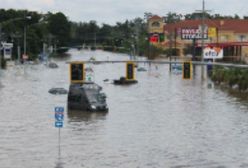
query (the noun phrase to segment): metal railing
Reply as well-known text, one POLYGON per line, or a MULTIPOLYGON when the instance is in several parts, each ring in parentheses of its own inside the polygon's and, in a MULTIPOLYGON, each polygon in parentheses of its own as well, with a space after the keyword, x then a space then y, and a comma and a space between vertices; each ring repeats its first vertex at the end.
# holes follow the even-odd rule
MULTIPOLYGON (((115 60, 108 60, 104 61, 80 61, 88 64, 98 64, 115 63, 123 63, 130 62, 130 61, 135 63, 139 63, 156 64, 183 64, 185 62, 189 62, 187 61, 170 61, 152 60, 121 60, 123 61, 115 60)), ((248 64, 238 64, 228 63, 210 62, 192 61, 191 61, 193 65, 207 65, 220 66, 236 68, 248 68, 248 64)), ((75 61, 73 61, 71 62, 66 62, 69 64, 73 62, 75 61)))

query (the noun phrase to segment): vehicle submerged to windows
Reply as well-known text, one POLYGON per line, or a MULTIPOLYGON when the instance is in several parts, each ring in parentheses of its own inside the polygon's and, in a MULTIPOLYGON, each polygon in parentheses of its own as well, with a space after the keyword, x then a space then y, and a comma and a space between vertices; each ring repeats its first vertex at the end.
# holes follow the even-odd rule
POLYGON ((84 111, 97 112, 108 112, 108 107, 106 103, 106 94, 102 92, 102 87, 93 82, 86 82, 82 84, 71 84, 69 89, 68 98, 68 108, 69 110, 72 109, 84 111))

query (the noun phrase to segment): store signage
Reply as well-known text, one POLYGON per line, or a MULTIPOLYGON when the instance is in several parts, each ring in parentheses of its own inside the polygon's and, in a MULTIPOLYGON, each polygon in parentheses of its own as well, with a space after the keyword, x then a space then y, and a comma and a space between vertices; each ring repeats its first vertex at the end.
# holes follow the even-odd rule
POLYGON ((181 39, 185 40, 198 39, 208 39, 208 30, 206 29, 204 29, 204 33, 202 33, 201 28, 182 28, 181 31, 181 39))
POLYGON ((223 49, 219 47, 207 47, 203 50, 204 58, 205 59, 222 59, 223 57, 223 49))

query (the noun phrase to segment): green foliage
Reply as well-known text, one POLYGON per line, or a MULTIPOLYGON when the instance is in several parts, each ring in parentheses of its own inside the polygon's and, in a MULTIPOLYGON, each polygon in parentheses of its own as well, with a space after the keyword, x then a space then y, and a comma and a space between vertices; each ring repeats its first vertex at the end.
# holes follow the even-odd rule
POLYGON ((165 23, 174 23, 179 22, 182 18, 182 14, 179 14, 170 12, 166 14, 165 19, 165 23))
POLYGON ((212 80, 218 83, 222 83, 221 82, 225 83, 231 87, 236 84, 239 86, 239 90, 244 91, 248 89, 248 70, 246 69, 235 68, 231 68, 215 67, 213 71, 212 76, 211 75, 212 80))
POLYGON ((59 12, 55 14, 50 14, 50 16, 48 18, 48 28, 49 32, 53 35, 56 41, 56 44, 59 46, 65 46, 67 45, 70 38, 70 24, 66 17, 63 13, 59 12))
MULTIPOLYGON (((21 53, 23 53, 24 26, 27 28, 27 54, 35 59, 42 50, 44 42, 49 46, 56 46, 57 48, 80 45, 84 44, 93 46, 96 45, 111 51, 124 52, 129 54, 144 55, 152 59, 163 53, 169 55, 170 51, 164 51, 161 49, 149 44, 148 40, 147 23, 147 19, 151 17, 152 13, 147 12, 144 16, 146 18, 136 18, 132 20, 127 20, 124 22, 118 22, 114 25, 103 24, 102 26, 99 26, 96 21, 82 22, 77 23, 75 22, 70 22, 64 14, 60 12, 54 14, 50 13, 42 14, 37 12, 33 12, 25 10, 19 10, 9 9, 11 10, 0 9, 0 21, 2 28, 2 33, 1 40, 14 43, 13 53, 17 59, 17 47, 21 46, 21 53), (31 19, 27 19, 27 17, 31 17, 31 19)), ((184 18, 187 19, 197 19, 201 17, 201 15, 196 13, 184 15, 168 12, 164 18, 166 23, 174 23, 179 21, 184 18)), ((229 16, 223 16, 216 14, 212 15, 207 14, 206 17, 214 19, 219 18, 229 18, 229 16)), ((230 18, 238 19, 240 17, 236 15, 230 18)), ((237 79, 233 79, 229 82, 231 83, 237 79)), ((176 51, 172 51, 173 55, 176 54, 176 51)))

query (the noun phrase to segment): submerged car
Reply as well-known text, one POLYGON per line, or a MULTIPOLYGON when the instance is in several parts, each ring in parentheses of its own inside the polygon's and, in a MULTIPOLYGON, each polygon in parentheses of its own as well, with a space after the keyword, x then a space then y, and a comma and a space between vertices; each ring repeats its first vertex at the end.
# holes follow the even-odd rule
POLYGON ((69 89, 68 98, 68 109, 75 109, 84 111, 101 112, 108 112, 108 107, 106 103, 106 94, 102 92, 102 87, 93 82, 85 82, 87 83, 79 84, 71 84, 69 89))
POLYGON ((113 84, 116 85, 125 85, 134 84, 138 83, 138 81, 133 79, 134 80, 128 80, 124 77, 120 77, 120 79, 114 80, 113 79, 113 84))

